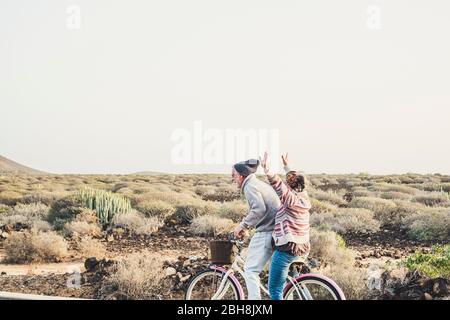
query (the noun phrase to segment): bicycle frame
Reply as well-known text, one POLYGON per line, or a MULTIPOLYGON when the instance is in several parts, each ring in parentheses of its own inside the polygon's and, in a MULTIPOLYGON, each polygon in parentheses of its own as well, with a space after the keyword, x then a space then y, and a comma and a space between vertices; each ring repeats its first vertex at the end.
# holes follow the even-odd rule
MULTIPOLYGON (((221 299, 229 288, 224 286, 228 278, 235 284, 238 289, 239 298, 243 300, 245 297, 244 291, 242 286, 234 274, 235 271, 239 273, 244 278, 244 271, 242 267, 245 263, 241 256, 237 254, 229 270, 221 266, 212 265, 210 268, 216 271, 221 272, 225 274, 221 282, 217 291, 211 299, 214 300, 221 299)), ((313 300, 312 297, 307 288, 299 284, 296 279, 288 275, 288 280, 294 287, 299 297, 303 300, 313 300)), ((269 295, 268 289, 263 285, 259 282, 259 287, 265 294, 269 295)))

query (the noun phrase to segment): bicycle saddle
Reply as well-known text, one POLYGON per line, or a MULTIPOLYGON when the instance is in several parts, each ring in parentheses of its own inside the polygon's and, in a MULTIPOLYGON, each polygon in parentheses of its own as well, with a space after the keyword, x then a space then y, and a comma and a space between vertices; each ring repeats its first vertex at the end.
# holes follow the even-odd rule
POLYGON ((311 270, 310 269, 305 260, 302 261, 297 261, 291 264, 290 269, 290 274, 296 275, 299 274, 305 274, 310 273, 311 270))

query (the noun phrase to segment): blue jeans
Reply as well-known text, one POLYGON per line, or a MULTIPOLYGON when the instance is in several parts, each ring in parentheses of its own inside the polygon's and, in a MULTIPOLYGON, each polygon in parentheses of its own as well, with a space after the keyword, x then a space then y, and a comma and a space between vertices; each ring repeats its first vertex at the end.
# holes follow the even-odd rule
POLYGON ((283 296, 283 290, 288 274, 290 265, 297 260, 298 257, 290 254, 286 252, 275 250, 274 252, 269 270, 269 292, 271 300, 282 300, 283 296))

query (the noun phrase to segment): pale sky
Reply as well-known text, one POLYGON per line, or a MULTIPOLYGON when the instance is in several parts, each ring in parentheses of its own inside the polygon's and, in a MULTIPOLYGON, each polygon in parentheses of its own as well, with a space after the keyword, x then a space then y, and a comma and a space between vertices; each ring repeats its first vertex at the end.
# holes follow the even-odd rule
POLYGON ((356 0, 326 1, 166 0, 162 1, 138 0, 0 0, 0 154, 30 167, 54 173, 129 173, 143 170, 170 172, 229 172, 229 164, 176 164, 171 156, 175 143, 170 137, 177 129, 193 130, 194 121, 201 121, 204 129, 279 129, 279 152, 289 151, 292 167, 315 173, 450 173, 450 2, 446 0, 356 0), (80 7, 80 28, 73 30, 67 24, 73 13, 65 11, 72 4, 80 7), (374 16, 373 7, 381 14, 374 16))

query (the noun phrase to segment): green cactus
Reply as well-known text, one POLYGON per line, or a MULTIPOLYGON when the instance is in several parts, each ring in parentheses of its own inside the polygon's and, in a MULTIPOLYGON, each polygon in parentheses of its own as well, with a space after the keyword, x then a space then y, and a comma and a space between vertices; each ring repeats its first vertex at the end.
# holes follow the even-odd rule
POLYGON ((78 191, 77 195, 78 199, 82 202, 84 206, 90 209, 95 210, 97 214, 97 218, 99 223, 104 226, 110 223, 115 214, 121 214, 130 213, 132 210, 131 204, 129 199, 123 196, 112 193, 107 191, 89 188, 85 188, 78 191))

